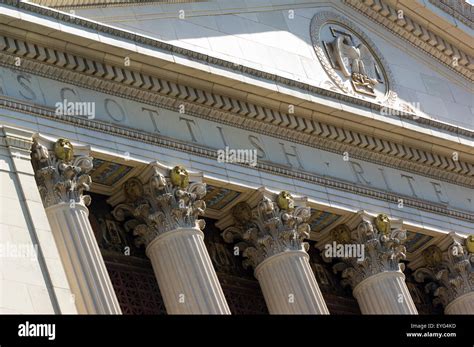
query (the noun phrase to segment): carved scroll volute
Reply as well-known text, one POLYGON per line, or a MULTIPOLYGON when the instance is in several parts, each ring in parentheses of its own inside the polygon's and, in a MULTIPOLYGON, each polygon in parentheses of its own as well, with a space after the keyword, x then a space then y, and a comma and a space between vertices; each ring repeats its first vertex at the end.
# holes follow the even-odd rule
MULTIPOLYGON (((343 279, 342 284, 349 285, 353 288, 363 280, 373 275, 386 271, 404 271, 404 264, 399 261, 406 259, 406 249, 403 244, 406 240, 406 231, 402 228, 403 224, 401 220, 390 219, 387 215, 382 213, 374 217, 364 211, 360 211, 355 215, 345 224, 336 226, 330 233, 331 237, 326 241, 330 243, 335 242, 339 244, 350 244, 357 247, 363 247, 364 251, 364 258, 360 259, 356 257, 338 258, 339 261, 333 266, 334 272, 340 272, 343 279)), ((327 261, 332 261, 332 259, 324 259, 327 261)))
POLYGON ((473 248, 474 237, 471 235, 465 239, 452 232, 445 241, 451 242, 446 250, 442 251, 440 247, 436 245, 432 245, 423 251, 422 256, 424 261, 424 265, 416 270, 414 274, 415 280, 425 284, 426 291, 431 293, 435 297, 434 303, 440 303, 446 307, 450 302, 463 295, 474 291, 474 246, 473 248))
POLYGON ((206 205, 202 199, 206 193, 206 185, 200 181, 203 175, 191 174, 182 166, 176 166, 170 169, 158 163, 154 163, 149 165, 141 175, 130 179, 123 185, 122 190, 119 194, 123 195, 122 201, 113 209, 113 214, 116 219, 122 221, 129 218, 126 224, 127 230, 131 231, 135 237, 135 242, 137 246, 143 245, 147 246, 152 240, 163 233, 183 228, 198 228, 202 230, 205 225, 204 220, 197 218, 205 213, 206 205), (193 183, 193 178, 199 181, 193 183))
MULTIPOLYGON (((310 215, 310 209, 304 206, 295 206, 295 201, 289 192, 282 192, 278 195, 269 193, 263 189, 259 189, 254 197, 250 199, 254 205, 253 209, 247 202, 239 202, 231 211, 233 218, 230 226, 225 227, 222 236, 225 242, 234 244, 241 251, 244 258, 243 264, 245 268, 249 266, 256 268, 262 261, 271 256, 288 250, 301 251, 307 251, 309 246, 303 240, 309 237, 309 226, 306 222, 310 215)), ((304 198, 299 200, 304 203, 304 198)))
POLYGON ((92 182, 88 173, 93 169, 93 159, 89 156, 90 148, 87 146, 73 146, 69 140, 62 138, 52 141, 37 134, 33 136, 33 144, 31 150, 31 154, 32 162, 38 187, 40 193, 45 207, 49 207, 61 203, 89 205, 91 197, 83 193, 89 190, 92 182))

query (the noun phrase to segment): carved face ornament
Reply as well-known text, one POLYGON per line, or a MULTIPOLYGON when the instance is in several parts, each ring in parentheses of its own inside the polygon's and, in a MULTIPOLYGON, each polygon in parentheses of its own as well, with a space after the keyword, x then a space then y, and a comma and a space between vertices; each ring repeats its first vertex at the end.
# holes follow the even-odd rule
POLYGON ((69 140, 64 138, 60 138, 55 142, 54 147, 54 152, 57 158, 64 161, 69 162, 73 160, 74 155, 73 146, 69 140))
POLYGON ((289 192, 285 191, 283 191, 278 195, 277 200, 277 204, 280 209, 290 211, 294 209, 294 200, 292 196, 289 192))
POLYGON ((346 244, 351 242, 351 232, 349 228, 345 225, 342 224, 337 226, 332 230, 331 231, 331 235, 334 240, 338 243, 341 244, 346 244))
POLYGON ((379 214, 375 219, 375 224, 379 232, 380 232, 386 235, 390 234, 391 230, 390 220, 388 216, 385 214, 379 214))
POLYGON ((441 263, 442 261, 442 252, 440 248, 435 245, 432 245, 422 252, 423 257, 428 267, 435 267, 441 263))
POLYGON ((124 193, 128 201, 133 202, 137 200, 142 197, 144 192, 143 189, 141 181, 137 178, 134 177, 125 182, 124 187, 124 193))
POLYGON ((174 167, 171 171, 170 176, 171 182, 173 186, 183 189, 187 188, 189 185, 189 175, 186 169, 182 166, 179 166, 179 165, 174 167))
POLYGON ((425 260, 426 264, 430 267, 435 267, 440 264, 443 260, 443 254, 439 248, 438 246, 432 245, 423 251, 422 255, 425 260))
POLYGON ((250 206, 245 202, 241 202, 234 206, 232 210, 232 214, 236 223, 241 224, 245 224, 249 222, 252 218, 252 212, 250 206))

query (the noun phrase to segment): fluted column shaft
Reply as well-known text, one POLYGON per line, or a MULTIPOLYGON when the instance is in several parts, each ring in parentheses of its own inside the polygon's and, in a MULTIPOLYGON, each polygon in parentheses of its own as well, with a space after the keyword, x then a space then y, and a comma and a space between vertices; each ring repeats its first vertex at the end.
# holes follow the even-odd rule
POLYGON ((110 200, 113 205, 115 201, 124 201, 115 207, 112 213, 119 220, 125 220, 126 216, 131 217, 134 224, 135 245, 145 246, 147 255, 151 261, 160 290, 168 313, 173 314, 231 314, 205 245, 203 231, 205 222, 197 217, 204 214, 206 203, 202 200, 206 193, 206 186, 202 181, 202 174, 189 172, 183 167, 178 165, 171 169, 154 161, 141 174, 141 180, 137 177, 130 178, 123 186, 123 190, 110 200))
POLYGON ((247 200, 255 207, 246 202, 240 202, 233 207, 231 218, 224 218, 217 224, 224 229, 222 236, 226 242, 235 244, 242 253, 244 267, 250 266, 254 268, 254 274, 260 284, 270 314, 329 314, 327 307, 309 263, 309 256, 307 252, 309 244, 303 241, 309 238, 310 227, 307 221, 311 214, 310 208, 306 207, 306 198, 299 197, 295 199, 288 191, 282 191, 278 195, 268 191, 263 187, 254 192, 247 200))
POLYGON ((474 315, 474 292, 470 292, 463 295, 454 300, 446 306, 444 313, 449 315, 456 314, 461 314, 459 315, 467 314, 474 315))
POLYGON ((255 275, 259 282, 268 308, 271 314, 329 314, 329 312, 314 275, 309 263, 309 255, 303 251, 286 251, 268 258, 258 265, 255 271, 255 275))
POLYGON ((168 314, 230 314, 230 310, 226 302, 223 292, 204 243, 203 232, 196 228, 180 228, 157 236, 148 246, 146 252, 151 261, 168 314))
POLYGON ((96 240, 88 218, 88 208, 78 202, 74 204, 60 203, 46 208, 46 213, 63 262, 71 289, 75 296, 76 305, 79 313, 88 314, 121 314, 121 310, 96 240))
POLYGON ((418 314, 417 310, 405 282, 405 275, 399 271, 385 271, 369 277, 361 282, 354 288, 353 293, 358 302, 362 314, 418 314))

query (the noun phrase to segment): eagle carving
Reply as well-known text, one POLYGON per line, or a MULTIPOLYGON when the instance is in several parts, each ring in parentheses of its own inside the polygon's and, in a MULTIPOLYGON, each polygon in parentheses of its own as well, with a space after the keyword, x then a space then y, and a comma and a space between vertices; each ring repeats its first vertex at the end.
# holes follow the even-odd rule
POLYGON ((373 94, 374 92, 374 86, 379 83, 376 77, 376 65, 371 53, 365 45, 361 43, 359 45, 355 46, 350 43, 347 36, 341 35, 336 38, 334 45, 334 51, 336 60, 341 71, 345 77, 351 77, 355 89, 362 92, 365 90, 373 94))
POLYGON ((349 36, 341 34, 329 45, 331 45, 335 68, 341 71, 344 76, 351 79, 352 84, 356 92, 374 95, 375 93, 374 89, 377 84, 381 82, 378 74, 376 63, 369 49, 362 43, 355 46, 349 36))

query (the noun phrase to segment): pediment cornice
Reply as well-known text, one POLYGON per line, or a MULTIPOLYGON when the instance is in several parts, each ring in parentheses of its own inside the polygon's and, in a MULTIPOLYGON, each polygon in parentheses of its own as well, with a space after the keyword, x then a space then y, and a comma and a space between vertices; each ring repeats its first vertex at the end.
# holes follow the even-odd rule
MULTIPOLYGON (((102 91, 130 99, 174 110, 182 103, 187 103, 187 109, 192 111, 196 116, 240 127, 244 124, 247 129, 271 136, 338 153, 349 152, 354 157, 388 166, 395 167, 468 187, 474 186, 474 169, 472 157, 472 146, 467 145, 456 147, 454 142, 446 141, 441 145, 431 145, 432 151, 426 151, 426 141, 437 140, 435 136, 419 138, 420 146, 416 145, 416 136, 412 135, 413 141, 409 144, 404 137, 402 142, 390 138, 390 133, 396 130, 396 125, 384 132, 379 131, 377 135, 357 130, 350 127, 351 110, 358 110, 354 107, 347 110, 346 120, 334 122, 337 118, 333 110, 326 113, 320 110, 310 110, 297 106, 292 114, 285 112, 289 105, 285 103, 269 106, 263 98, 249 97, 250 93, 233 96, 222 92, 231 90, 219 86, 215 83, 201 83, 200 87, 195 86, 189 81, 197 81, 184 74, 170 74, 171 78, 166 79, 149 73, 145 64, 133 69, 123 66, 123 59, 108 52, 107 59, 96 55, 92 58, 93 49, 73 45, 69 42, 56 41, 55 46, 64 49, 47 47, 40 44, 40 35, 22 31, 23 39, 15 36, 15 30, 2 25, 0 31, 10 33, 0 38, 1 63, 8 68, 14 66, 15 58, 22 57, 24 61, 19 69, 54 79, 102 91), (461 152, 460 157, 465 159, 454 161, 447 153, 450 148, 461 152)), ((421 117, 416 119, 408 112, 400 112, 400 121, 417 123, 452 133, 456 136, 463 136, 469 141, 474 138, 472 131, 433 121, 421 117)), ((366 101, 326 90, 317 90, 320 95, 332 97, 353 106, 366 106, 370 109, 377 111, 377 105, 365 105, 366 101)), ((338 115, 344 115, 344 110, 339 110, 338 115)), ((368 122, 362 128, 370 129, 368 122)))
POLYGON ((29 0, 33 3, 43 6, 54 8, 78 8, 99 7, 122 6, 134 6, 138 5, 155 3, 158 4, 164 4, 187 3, 198 2, 203 0, 29 0))
MULTIPOLYGON (((389 0, 343 0, 344 3, 387 29, 412 45, 420 49, 453 71, 454 71, 473 82, 474 70, 474 59, 472 55, 473 50, 472 46, 468 42, 472 41, 472 36, 468 33, 447 22, 439 27, 423 18, 418 12, 425 11, 424 6, 420 5, 418 1, 411 0, 407 1, 389 0)), ((434 15, 430 12, 432 19, 434 21, 434 15)))
MULTIPOLYGON (((100 67, 98 62, 92 62, 82 58, 78 59, 68 53, 46 52, 42 59, 30 60, 25 59, 17 69, 60 81, 64 81, 82 87, 99 91, 178 112, 181 105, 185 106, 187 113, 206 119, 308 146, 338 153, 351 152, 351 157, 417 173, 468 187, 474 187, 474 164, 461 160, 454 161, 451 157, 431 152, 406 144, 392 141, 373 135, 325 123, 313 118, 309 119, 305 117, 284 113, 277 110, 242 100, 220 95, 207 90, 199 89, 151 76, 140 74, 135 71, 117 72, 117 67, 113 68, 105 66, 100 67), (39 62, 49 57, 49 63, 39 62)), ((4 50, 0 55, 0 66, 13 67, 17 55, 4 50)), ((39 107, 37 112, 41 115, 59 119, 52 107, 39 107)), ((22 53, 26 56, 31 46, 17 43, 5 38, 5 47, 29 47, 22 53)), ((24 103, 13 103, 27 110, 34 109, 24 103)), ((3 103, 4 107, 12 104, 6 98, 3 103)))

